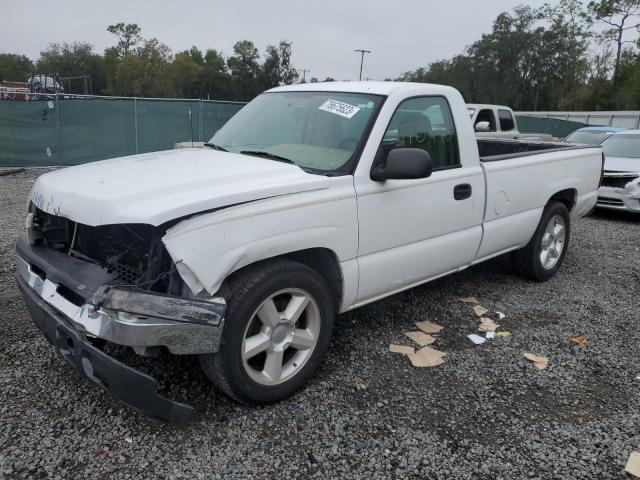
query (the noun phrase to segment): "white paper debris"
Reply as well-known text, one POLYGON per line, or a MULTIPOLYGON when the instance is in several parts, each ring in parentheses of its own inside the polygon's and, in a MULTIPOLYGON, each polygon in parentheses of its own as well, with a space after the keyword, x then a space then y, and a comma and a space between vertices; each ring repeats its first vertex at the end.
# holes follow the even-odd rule
POLYGON ((472 304, 477 304, 480 302, 474 297, 467 297, 463 298, 459 298, 459 301, 463 303, 472 304))
POLYGON ((433 344, 435 342, 435 338, 430 335, 425 333, 421 331, 414 331, 410 332, 406 332, 405 335, 422 347, 433 344))
POLYGON ((415 352, 415 348, 410 346, 406 346, 393 344, 389 344, 389 351, 392 353, 399 353, 407 355, 416 353, 415 352))
POLYGON ((489 312, 489 310, 479 305, 477 305, 473 307, 473 309, 474 313, 479 317, 481 317, 487 313, 489 312))
POLYGON ((524 358, 530 361, 540 370, 545 369, 548 367, 548 359, 545 357, 538 356, 534 354, 526 352, 524 352, 523 355, 524 358))
POLYGON ((486 331, 485 338, 488 339, 493 339, 495 336, 495 331, 488 331, 487 333, 486 331))
POLYGON ((486 342, 487 340, 487 338, 481 336, 476 334, 470 334, 466 336, 475 344, 482 344, 486 342))
POLYGON ((498 315, 498 317, 500 320, 505 318, 507 316, 502 312, 498 311, 494 312, 498 315))
POLYGON ((640 452, 634 451, 631 453, 625 468, 625 472, 626 472, 640 479, 640 452))
POLYGON ((421 322, 416 322, 415 325, 421 330, 425 333, 429 334, 438 333, 444 328, 441 326, 428 321, 423 321, 421 322))
POLYGON ((479 325, 478 330, 484 332, 495 332, 497 328, 501 327, 500 326, 500 325, 495 323, 495 321, 491 319, 486 317, 483 317, 479 320, 481 320, 481 324, 479 325))
POLYGON ((446 353, 434 349, 428 346, 421 349, 412 355, 407 355, 414 367, 434 367, 444 363, 444 357, 446 353))

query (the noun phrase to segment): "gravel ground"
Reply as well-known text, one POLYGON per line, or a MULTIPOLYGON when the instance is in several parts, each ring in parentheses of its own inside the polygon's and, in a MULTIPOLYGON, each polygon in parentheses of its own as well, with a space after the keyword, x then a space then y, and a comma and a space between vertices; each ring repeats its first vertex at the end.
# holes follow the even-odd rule
POLYGON ((14 278, 14 244, 22 228, 28 189, 42 169, 0 178, 0 474, 8 478, 419 478, 450 479, 578 478, 587 479, 625 478, 624 466, 631 451, 640 448, 640 336, 638 303, 640 290, 640 218, 602 212, 575 223, 566 262, 557 277, 542 285, 513 276, 507 259, 501 258, 341 316, 327 360, 307 387, 286 402, 264 408, 239 407, 214 389, 190 358, 133 359, 139 366, 157 376, 166 394, 193 404, 197 411, 196 421, 180 428, 145 417, 115 403, 110 396, 82 378, 57 355, 29 319, 14 278), (448 353, 445 364, 433 369, 414 369, 405 357, 387 352, 389 342, 411 343, 401 335, 420 320, 430 320, 446 326, 434 346, 448 353), (465 338, 478 325, 468 307, 455 299, 474 294, 484 306, 508 314, 501 324, 514 335, 477 346, 465 338), (522 358, 524 350, 549 357, 550 367, 540 372, 522 358), (570 335, 583 335, 592 342, 585 349, 568 343, 570 335))

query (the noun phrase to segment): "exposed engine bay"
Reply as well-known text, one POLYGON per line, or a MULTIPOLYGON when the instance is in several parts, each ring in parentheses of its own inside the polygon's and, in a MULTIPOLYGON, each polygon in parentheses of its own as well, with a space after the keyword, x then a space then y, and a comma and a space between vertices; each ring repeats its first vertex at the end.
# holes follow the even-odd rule
POLYGON ((165 228, 142 224, 125 224, 94 226, 84 225, 59 216, 52 215, 31 205, 29 210, 33 215, 29 231, 30 243, 45 246, 76 258, 96 264, 110 273, 116 273, 118 286, 129 286, 160 293, 179 295, 183 292, 184 284, 161 239, 165 232, 165 228))

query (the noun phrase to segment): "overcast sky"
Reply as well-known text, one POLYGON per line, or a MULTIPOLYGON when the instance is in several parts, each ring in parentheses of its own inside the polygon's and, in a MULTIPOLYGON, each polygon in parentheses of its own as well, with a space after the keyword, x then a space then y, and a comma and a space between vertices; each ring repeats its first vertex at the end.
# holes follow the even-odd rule
POLYGON ((315 77, 321 80, 328 76, 340 80, 357 79, 360 59, 354 49, 364 48, 373 52, 365 57, 363 78, 382 79, 424 66, 437 59, 448 58, 463 51, 465 47, 490 30, 493 21, 499 13, 522 3, 539 6, 546 0, 483 0, 417 0, 413 1, 375 0, 234 0, 228 1, 200 0, 161 2, 126 0, 93 1, 63 0, 52 2, 16 2, 12 0, 0 0, 0 53, 17 53, 26 55, 35 60, 41 51, 51 42, 88 41, 100 52, 116 41, 106 30, 107 25, 119 22, 138 23, 145 38, 156 37, 176 52, 197 45, 200 49, 215 48, 230 56, 234 42, 243 39, 252 40, 262 53, 266 45, 285 39, 293 42, 293 62, 297 68, 311 70, 306 78, 315 77))

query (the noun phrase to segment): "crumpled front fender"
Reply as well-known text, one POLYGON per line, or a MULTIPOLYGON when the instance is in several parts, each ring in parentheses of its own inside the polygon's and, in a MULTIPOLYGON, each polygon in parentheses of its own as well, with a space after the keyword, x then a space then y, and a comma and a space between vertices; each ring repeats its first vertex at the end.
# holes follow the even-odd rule
POLYGON ((195 295, 205 290, 213 296, 229 274, 247 265, 272 257, 310 248, 325 248, 334 252, 340 261, 355 258, 357 251, 357 212, 353 184, 347 176, 327 190, 278 197, 236 206, 190 218, 170 228, 162 239, 182 278, 195 295))

